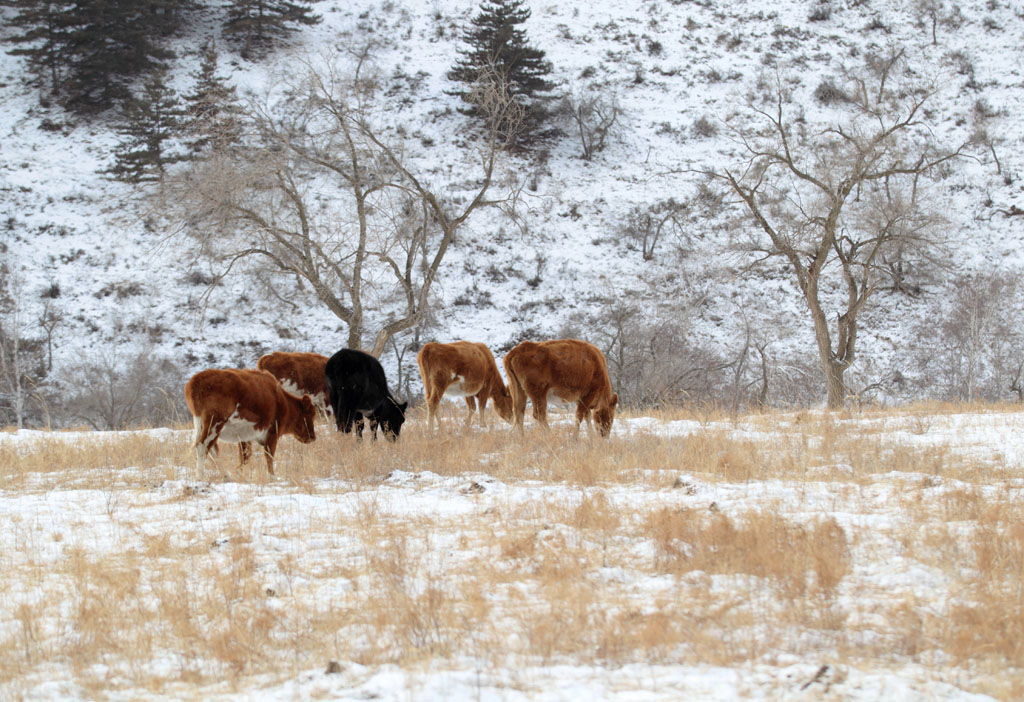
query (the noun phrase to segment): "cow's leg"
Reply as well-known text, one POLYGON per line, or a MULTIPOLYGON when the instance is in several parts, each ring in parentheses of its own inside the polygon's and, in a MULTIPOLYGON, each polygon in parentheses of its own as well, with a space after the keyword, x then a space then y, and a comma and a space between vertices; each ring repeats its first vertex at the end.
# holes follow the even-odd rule
POLYGON ((338 430, 347 434, 352 432, 353 427, 356 417, 356 413, 350 409, 346 408, 340 408, 336 415, 336 422, 338 430))
POLYGON ((440 429, 440 422, 437 415, 441 399, 443 395, 443 389, 438 391, 438 386, 434 385, 432 389, 428 390, 426 400, 427 409, 428 431, 435 431, 435 426, 440 429))
POLYGON ((574 436, 578 438, 582 422, 586 420, 588 427, 588 435, 593 432, 593 427, 591 421, 591 412, 588 405, 581 401, 577 403, 576 416, 576 420, 577 422, 574 436))
POLYGON ((200 417, 194 417, 194 424, 196 431, 194 442, 197 460, 197 471, 200 477, 204 476, 206 455, 212 450, 216 453, 218 436, 223 425, 217 426, 214 415, 210 414, 200 417))
POLYGON ((248 461, 252 454, 251 446, 251 442, 239 442, 239 469, 248 461))
POLYGON ((547 418, 547 392, 531 392, 530 397, 533 404, 533 418, 546 429, 550 429, 547 418))
POLYGON ((485 429, 487 428, 487 423, 485 413, 488 397, 485 391, 477 395, 477 401, 479 416, 479 422, 481 427, 485 429))
POLYGON ((270 432, 267 437, 263 446, 263 450, 269 475, 274 476, 274 456, 278 440, 278 436, 270 432))
POLYGON ((197 473, 202 477, 204 470, 205 455, 208 447, 203 441, 204 435, 204 419, 200 416, 193 416, 195 432, 193 444, 196 454, 196 465, 197 473))
POLYGON ((463 427, 467 428, 471 426, 473 415, 477 407, 476 397, 467 394, 464 398, 468 410, 463 427))

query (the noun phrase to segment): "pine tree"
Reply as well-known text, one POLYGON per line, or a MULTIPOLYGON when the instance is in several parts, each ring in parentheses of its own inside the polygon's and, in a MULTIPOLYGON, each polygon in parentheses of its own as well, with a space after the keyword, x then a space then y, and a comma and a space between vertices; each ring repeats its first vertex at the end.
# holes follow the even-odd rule
POLYGON ((178 98, 165 82, 165 70, 157 69, 149 76, 140 95, 133 95, 124 104, 124 122, 118 131, 124 138, 115 153, 115 164, 107 171, 119 179, 136 183, 148 180, 158 180, 165 170, 165 166, 181 159, 167 152, 167 143, 180 129, 181 108, 178 98))
POLYGON ((469 104, 468 114, 480 114, 474 105, 474 87, 485 72, 493 72, 510 97, 521 103, 525 109, 525 120, 519 131, 519 142, 525 143, 541 134, 542 123, 546 118, 554 84, 547 79, 552 70, 544 52, 529 45, 525 30, 519 27, 530 17, 530 10, 524 7, 524 0, 484 0, 479 14, 474 17, 462 37, 468 48, 459 52, 461 57, 447 75, 450 79, 472 87, 453 92, 469 104))
POLYGON ((129 95, 128 85, 132 78, 142 73, 162 67, 164 60, 172 57, 173 53, 157 45, 152 38, 155 31, 151 15, 140 6, 139 0, 90 0, 77 3, 71 18, 74 22, 70 48, 74 69, 66 84, 66 105, 81 112, 106 110, 129 95))
POLYGON ((189 10, 196 6, 195 0, 80 0, 60 2, 41 0, 0 0, 2 4, 18 9, 11 22, 19 31, 6 40, 19 46, 11 52, 26 56, 30 70, 41 76, 48 72, 50 91, 58 97, 62 105, 79 112, 103 111, 127 96, 129 83, 140 74, 158 67, 174 54, 159 44, 159 40, 177 31, 189 10))
POLYGON ((18 10, 8 21, 8 25, 19 32, 8 37, 6 41, 19 46, 10 50, 10 54, 26 57, 29 71, 44 81, 48 81, 50 94, 58 94, 70 65, 70 58, 68 54, 69 32, 68 16, 72 8, 72 2, 49 2, 37 0, 1 0, 0 7, 14 7, 18 10))
POLYGON ((194 92, 183 96, 185 107, 182 127, 187 139, 186 144, 194 155, 207 149, 233 144, 237 141, 241 132, 241 110, 237 103, 235 91, 217 72, 218 55, 215 44, 212 40, 204 46, 200 68, 192 76, 195 82, 194 92))
POLYGON ((318 15, 314 15, 308 5, 314 0, 299 0, 292 2, 285 0, 232 0, 228 10, 228 17, 224 25, 225 33, 235 38, 242 47, 240 51, 243 58, 251 58, 266 50, 277 40, 283 36, 296 31, 295 24, 312 25, 318 23, 322 18, 318 15))

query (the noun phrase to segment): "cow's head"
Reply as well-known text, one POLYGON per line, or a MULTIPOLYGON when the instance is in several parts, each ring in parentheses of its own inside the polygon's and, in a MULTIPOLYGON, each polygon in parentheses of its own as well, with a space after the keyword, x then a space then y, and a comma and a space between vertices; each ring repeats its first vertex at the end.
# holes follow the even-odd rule
POLYGON ((609 437, 618 400, 618 396, 616 392, 610 399, 607 405, 598 407, 593 410, 593 417, 599 432, 602 437, 609 437))
POLYGON ((513 420, 513 401, 508 387, 502 385, 501 388, 492 395, 494 409, 503 421, 511 423, 513 420))
POLYGON ((394 442, 398 437, 401 427, 405 420, 405 412, 409 402, 398 404, 389 395, 375 413, 374 418, 377 422, 385 437, 394 442))
POLYGON ((300 411, 298 425, 296 429, 295 435, 298 440, 303 443, 309 443, 315 441, 315 431, 314 422, 317 412, 316 407, 308 395, 303 395, 299 403, 300 411))

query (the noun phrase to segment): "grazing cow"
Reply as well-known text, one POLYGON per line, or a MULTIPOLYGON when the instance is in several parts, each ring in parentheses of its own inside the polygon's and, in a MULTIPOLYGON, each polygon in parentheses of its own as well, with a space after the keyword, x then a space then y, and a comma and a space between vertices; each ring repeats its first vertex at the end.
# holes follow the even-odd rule
POLYGON ((503 360, 513 401, 514 424, 522 432, 527 397, 533 402, 533 417, 547 428, 547 401, 552 394, 568 402, 577 402, 576 431, 578 436, 580 423, 586 418, 590 426, 591 412, 602 437, 609 436, 619 395, 612 392, 604 356, 599 349, 587 342, 572 339, 541 342, 524 341, 509 351, 503 360))
POLYGON ((362 418, 369 419, 374 439, 379 424, 386 438, 394 441, 398 437, 408 403, 398 404, 389 391, 384 371, 378 360, 371 355, 354 349, 342 349, 333 355, 327 362, 325 369, 325 378, 331 406, 333 410, 338 430, 350 434, 355 423, 357 436, 362 438, 362 418))
POLYGON ((441 343, 431 342, 424 345, 418 354, 417 359, 425 389, 428 421, 428 427, 433 429, 435 422, 440 425, 436 414, 443 395, 464 397, 468 407, 465 425, 469 427, 478 402, 480 425, 486 427, 485 410, 488 400, 492 398, 497 414, 508 423, 512 418, 512 398, 499 373, 494 357, 486 345, 467 341, 458 341, 451 343, 441 343))
POLYGON ((278 351, 262 356, 256 364, 259 369, 268 371, 277 378, 286 392, 297 397, 308 395, 322 416, 326 417, 329 411, 329 406, 325 381, 325 368, 328 358, 320 353, 286 352, 278 351))
POLYGON ((216 453, 218 439, 240 443, 240 467, 249 457, 248 442, 254 441, 263 446, 268 472, 273 475, 273 459, 279 437, 291 434, 304 444, 315 440, 314 422, 316 410, 309 397, 297 398, 285 392, 275 377, 264 370, 220 369, 208 369, 196 373, 185 385, 186 402, 194 418, 197 468, 202 475, 206 455, 212 448, 216 453))

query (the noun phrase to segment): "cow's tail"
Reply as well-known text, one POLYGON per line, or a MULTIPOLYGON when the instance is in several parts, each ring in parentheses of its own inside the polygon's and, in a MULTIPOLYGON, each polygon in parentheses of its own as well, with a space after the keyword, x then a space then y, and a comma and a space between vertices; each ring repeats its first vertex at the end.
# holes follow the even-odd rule
POLYGON ((526 391, 513 366, 514 356, 506 354, 503 363, 508 379, 508 387, 512 400, 513 424, 522 429, 522 419, 525 412, 526 400, 526 391))
POLYGON ((194 449, 199 446, 202 438, 202 430, 203 420, 201 416, 193 415, 194 425, 194 434, 193 441, 190 447, 194 449))

